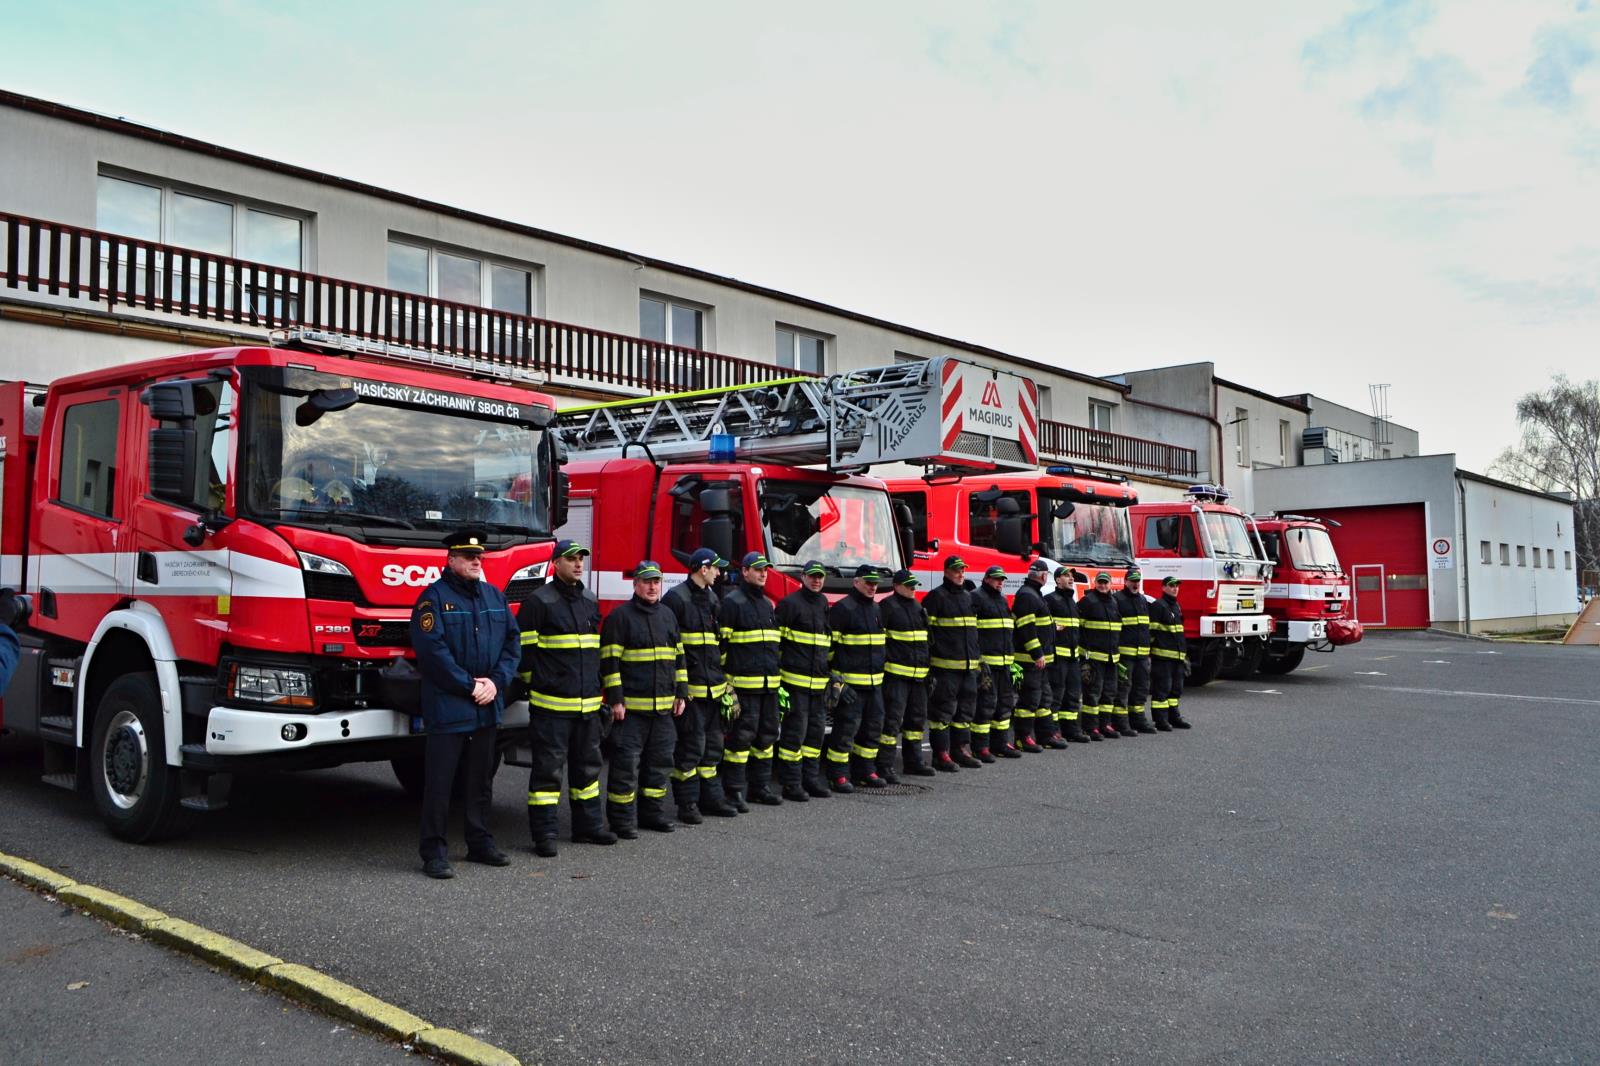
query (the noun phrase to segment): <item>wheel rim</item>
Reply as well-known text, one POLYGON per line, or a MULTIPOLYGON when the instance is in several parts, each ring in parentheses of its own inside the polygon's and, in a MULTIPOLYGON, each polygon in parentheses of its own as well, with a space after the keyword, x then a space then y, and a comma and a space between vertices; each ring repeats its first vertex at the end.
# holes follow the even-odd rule
POLYGON ((109 724, 105 737, 102 764, 102 775, 109 799, 118 809, 127 810, 136 806, 143 797, 150 775, 150 754, 144 728, 133 711, 123 710, 116 713, 109 724))

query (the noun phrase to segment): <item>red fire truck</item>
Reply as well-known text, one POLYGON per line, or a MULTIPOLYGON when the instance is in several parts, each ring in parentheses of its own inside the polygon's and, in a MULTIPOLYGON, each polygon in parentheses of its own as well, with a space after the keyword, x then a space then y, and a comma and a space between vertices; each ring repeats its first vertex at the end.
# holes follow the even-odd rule
MULTIPOLYGON (((406 666, 410 607, 446 562, 441 537, 467 521, 490 531, 485 574, 515 601, 544 577, 562 504, 550 399, 516 384, 517 369, 308 334, 285 340, 294 347, 232 347, 134 363, 56 380, 46 390, 17 383, 0 386, 0 544, 4 583, 32 595, 34 608, 21 631, 22 659, 2 702, 6 729, 41 740, 47 782, 88 792, 114 835, 139 842, 173 834, 192 811, 221 807, 234 771, 325 767, 356 760, 394 760, 402 780, 415 782, 421 748, 410 735, 417 677, 406 666)), ((508 714, 508 745, 526 723, 525 703, 508 714)))
POLYGON ((1191 672, 1188 685, 1202 685, 1218 676, 1243 677, 1254 672, 1263 655, 1273 622, 1266 612, 1266 587, 1273 565, 1260 555, 1250 516, 1227 504, 1228 490, 1217 486, 1199 485, 1189 488, 1184 500, 1144 503, 1131 508, 1134 542, 1147 596, 1161 596, 1163 578, 1176 575, 1182 583, 1178 599, 1183 610, 1191 672))
POLYGON ((1333 522, 1300 515, 1257 516, 1255 522, 1264 556, 1274 565, 1265 605, 1275 624, 1258 668, 1264 673, 1278 675, 1290 673, 1301 664, 1307 649, 1331 651, 1333 647, 1360 640, 1361 624, 1349 616, 1350 583, 1337 557, 1326 527, 1333 522))
POLYGON ((1075 568, 1075 582, 1084 587, 1100 569, 1112 572, 1118 582, 1134 558, 1127 509, 1138 500, 1134 491, 1121 476, 1057 464, 1042 472, 890 479, 889 491, 910 521, 912 545, 925 563, 919 575, 925 589, 936 587, 942 579, 938 557, 950 554, 962 555, 975 575, 996 564, 1008 569, 1007 594, 1014 594, 1022 583, 1028 562, 1037 556, 1075 568))
POLYGON ((802 564, 815 558, 829 568, 824 590, 835 596, 848 592, 856 566, 867 564, 890 570, 911 565, 912 551, 904 536, 905 514, 898 514, 882 482, 858 473, 878 463, 935 463, 954 469, 1001 471, 1034 468, 1036 461, 1036 393, 1030 379, 948 357, 818 378, 808 378, 563 409, 556 422, 568 456, 572 506, 561 532, 592 547, 588 579, 605 609, 631 596, 630 568, 644 556, 660 562, 669 585, 685 579, 687 557, 699 546, 711 547, 735 564, 749 551, 763 552, 776 570, 765 589, 776 599, 798 587, 802 564))

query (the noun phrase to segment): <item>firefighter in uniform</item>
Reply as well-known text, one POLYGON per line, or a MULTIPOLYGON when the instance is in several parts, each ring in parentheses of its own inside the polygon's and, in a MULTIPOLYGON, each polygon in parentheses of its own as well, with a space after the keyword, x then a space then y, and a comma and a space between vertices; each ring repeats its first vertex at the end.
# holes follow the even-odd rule
POLYGON ((601 729, 600 614, 598 604, 582 583, 587 548, 567 538, 555 545, 554 578, 534 591, 521 606, 517 619, 522 643, 521 676, 528 688, 532 758, 528 797, 529 824, 535 853, 542 857, 555 857, 558 804, 564 767, 575 842, 612 845, 618 838, 603 826, 600 797, 601 729))
POLYGON ((1081 716, 1085 719, 1084 729, 1091 740, 1115 739, 1118 735, 1113 720, 1113 710, 1117 695, 1117 676, 1118 648, 1121 637, 1121 614, 1110 590, 1111 578, 1107 571, 1099 571, 1096 576, 1093 589, 1087 591, 1077 605, 1080 622, 1080 645, 1083 655, 1083 700, 1081 716))
POLYGON ((927 720, 928 635, 928 615, 914 595, 919 580, 910 570, 902 569, 893 574, 893 594, 879 602, 879 611, 886 638, 886 656, 883 692, 885 719, 877 760, 879 775, 892 784, 898 780, 894 770, 894 747, 903 744, 902 767, 907 776, 932 776, 936 771, 921 758, 927 720))
POLYGON ((607 819, 610 829, 622 839, 636 839, 640 827, 659 832, 672 832, 675 826, 664 809, 676 740, 675 719, 683 714, 688 698, 688 671, 679 626, 671 609, 661 604, 662 570, 653 560, 642 560, 633 571, 634 597, 609 612, 601 631, 602 686, 607 707, 613 718, 611 759, 607 779, 607 819))
POLYGON ((802 586, 781 600, 775 611, 780 639, 779 665, 782 687, 779 698, 781 724, 778 745, 778 772, 784 800, 806 802, 812 795, 823 799, 831 794, 823 778, 821 759, 827 723, 825 696, 831 676, 828 601, 822 590, 828 573, 820 561, 811 560, 802 567, 802 586))
POLYGON ((972 757, 982 763, 993 763, 997 757, 990 750, 991 731, 998 725, 1007 731, 1016 702, 1016 690, 1012 676, 1014 620, 1003 590, 1006 574, 1004 568, 997 565, 986 570, 982 583, 972 595, 983 671, 979 676, 979 691, 972 731, 972 757))
POLYGON ((702 824, 702 814, 733 818, 738 812, 726 802, 717 773, 723 750, 723 706, 727 689, 721 661, 719 622, 720 600, 713 589, 721 568, 728 564, 714 551, 702 547, 688 558, 689 577, 661 598, 676 617, 684 645, 688 679, 688 703, 683 714, 675 719, 677 736, 672 777, 678 820, 689 825, 702 824))
POLYGON ((1157 732, 1144 717, 1145 704, 1150 692, 1150 636, 1148 602, 1142 590, 1142 575, 1136 568, 1126 571, 1123 589, 1114 594, 1122 617, 1119 650, 1121 658, 1117 695, 1117 726, 1122 735, 1131 737, 1139 733, 1153 734, 1157 732))
POLYGON ((1069 742, 1087 743, 1090 739, 1080 726, 1079 716, 1082 705, 1082 678, 1079 644, 1081 622, 1078 613, 1075 588, 1070 567, 1058 566, 1054 572, 1055 590, 1044 598, 1054 621, 1056 658, 1049 668, 1052 702, 1053 722, 1035 724, 1051 727, 1048 736, 1040 736, 1040 743, 1057 749, 1069 742))
MULTIPOLYGON (((520 656, 518 630, 502 592, 482 579, 482 558, 488 534, 478 529, 463 529, 446 537, 447 565, 440 579, 424 589, 412 612, 410 631, 421 682, 421 713, 426 726, 422 812, 419 850, 427 876, 443 880, 454 876, 446 855, 446 831, 451 793, 456 778, 464 774, 464 818, 468 860, 493 866, 508 866, 509 860, 498 848, 488 827, 498 727, 520 656)), ((7 590, 6 623, 17 613, 18 602, 7 590)))
MULTIPOLYGON (((833 636, 833 668, 854 695, 851 708, 843 717, 836 714, 833 731, 829 739, 829 760, 836 760, 836 749, 848 747, 849 785, 876 789, 886 787, 887 781, 877 772, 877 759, 882 743, 884 716, 882 687, 885 673, 886 639, 876 596, 882 572, 865 563, 856 569, 851 591, 832 606, 828 617, 833 636)), ((839 765, 834 765, 835 787, 839 786, 839 765)))
MULTIPOLYGON (((1049 563, 1037 558, 1030 565, 1022 585, 1013 598, 1014 640, 1014 662, 1021 675, 1017 688, 1017 706, 1014 712, 1016 745, 1006 741, 996 754, 1020 755, 1020 751, 1043 751, 1040 740, 1049 738, 1054 728, 1053 694, 1049 684, 1048 672, 1055 659, 1055 630, 1054 621, 1041 590, 1050 573, 1049 563)), ((996 745, 1001 743, 1001 738, 995 738, 996 745)))
POLYGON ((1163 582, 1163 595, 1152 603, 1150 610, 1150 626, 1152 633, 1152 673, 1151 706, 1155 729, 1162 731, 1190 728, 1190 724, 1180 716, 1178 707, 1184 679, 1189 670, 1182 610, 1177 599, 1180 583, 1176 576, 1167 576, 1163 582))
POLYGON ((779 734, 778 692, 781 685, 779 670, 779 633, 772 602, 764 592, 770 564, 762 553, 751 551, 741 559, 741 578, 733 583, 723 598, 720 617, 726 679, 736 692, 741 711, 729 730, 721 770, 725 792, 731 804, 742 813, 749 811, 747 801, 776 806, 783 801, 770 787, 774 747, 779 734))
POLYGON ((945 559, 942 583, 926 595, 923 602, 929 625, 930 684, 929 688, 930 742, 936 771, 957 772, 961 766, 976 767, 981 765, 971 754, 967 746, 978 695, 978 674, 984 667, 978 645, 978 633, 970 583, 965 580, 966 563, 957 555, 945 559))

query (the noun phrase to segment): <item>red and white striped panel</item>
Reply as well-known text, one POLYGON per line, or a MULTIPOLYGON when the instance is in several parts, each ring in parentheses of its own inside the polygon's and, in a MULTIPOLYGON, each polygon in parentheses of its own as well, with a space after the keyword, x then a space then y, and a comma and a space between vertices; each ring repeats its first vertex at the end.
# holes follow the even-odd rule
POLYGON ((1020 399, 1019 435, 1018 439, 1025 461, 1038 464, 1038 403, 1036 383, 1031 379, 1025 379, 1020 399))
POLYGON ((942 368, 942 449, 948 453, 954 446, 963 429, 964 421, 962 411, 963 378, 960 372, 961 363, 953 359, 946 359, 942 368))

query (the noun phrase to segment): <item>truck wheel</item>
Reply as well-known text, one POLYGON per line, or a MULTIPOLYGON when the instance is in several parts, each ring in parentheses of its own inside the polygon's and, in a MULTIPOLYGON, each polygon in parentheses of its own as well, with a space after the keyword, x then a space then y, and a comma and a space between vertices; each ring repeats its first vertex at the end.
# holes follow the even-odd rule
POLYGON ((166 764, 160 692, 154 673, 129 674, 113 681, 103 694, 94 718, 89 763, 91 790, 97 808, 113 836, 129 842, 148 843, 180 834, 189 824, 189 812, 182 806, 178 770, 166 764))
POLYGON ((1218 676, 1232 680, 1245 680, 1255 675, 1261 662, 1265 648, 1265 641, 1258 638, 1250 638, 1231 648, 1225 648, 1221 657, 1222 663, 1218 676))
POLYGON ((1263 674, 1278 676, 1289 674, 1301 664, 1305 655, 1306 647, 1303 643, 1292 647, 1284 654, 1280 656, 1265 656, 1260 665, 1260 669, 1263 674))
POLYGON ((1221 661, 1221 649, 1213 646, 1202 649, 1196 657, 1190 659, 1190 673, 1184 682, 1185 689, 1204 686, 1216 678, 1221 661))

